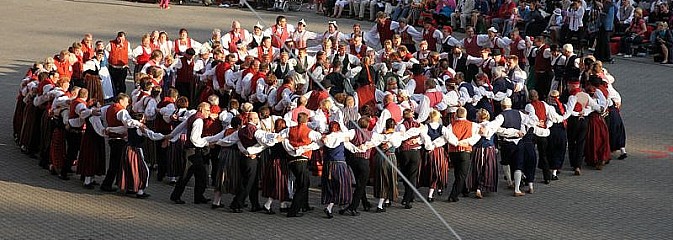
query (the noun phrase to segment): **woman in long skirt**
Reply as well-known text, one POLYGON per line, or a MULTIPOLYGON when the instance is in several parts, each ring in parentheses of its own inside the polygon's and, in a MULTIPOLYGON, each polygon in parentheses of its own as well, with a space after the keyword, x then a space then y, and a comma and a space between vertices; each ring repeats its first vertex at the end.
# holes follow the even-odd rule
POLYGON ((424 179, 425 186, 430 188, 427 201, 432 202, 434 201, 434 192, 436 189, 443 190, 447 184, 448 180, 448 159, 444 149, 445 141, 438 141, 438 145, 433 141, 444 136, 448 129, 441 124, 441 115, 438 111, 434 110, 429 115, 429 122, 424 125, 424 130, 421 131, 421 135, 424 143, 424 148, 426 149, 420 172, 420 177, 424 179))
POLYGON ((88 72, 84 72, 84 82, 86 85, 86 87, 89 92, 90 98, 94 103, 98 103, 102 106, 104 103, 104 96, 102 86, 102 81, 99 75, 92 73, 88 72))
MULTIPOLYGON (((150 170, 145 162, 142 147, 145 136, 153 140, 160 140, 164 138, 164 135, 159 133, 155 133, 146 128, 127 128, 128 136, 127 134, 128 141, 123 160, 121 161, 120 172, 117 179, 118 186, 121 192, 131 193, 135 193, 137 198, 146 198, 151 196, 145 192, 148 185, 150 170)), ((143 116, 139 113, 135 113, 133 118, 142 122, 143 116)))
POLYGON ((324 211, 328 218, 333 218, 333 214, 332 210, 334 205, 338 205, 341 207, 340 214, 345 209, 346 205, 351 203, 353 191, 352 186, 354 181, 352 172, 345 160, 345 136, 349 135, 354 136, 348 132, 342 132, 339 122, 334 121, 329 123, 329 134, 324 137, 324 142, 325 146, 324 151, 322 175, 321 180, 322 186, 321 197, 321 201, 325 206, 324 211))
POLYGON ((480 109, 477 113, 477 119, 481 127, 480 133, 481 138, 473 147, 471 170, 467 177, 466 184, 469 192, 476 192, 476 198, 480 199, 483 197, 482 192, 497 192, 498 175, 498 171, 496 155, 496 150, 494 142, 494 134, 496 129, 490 129, 486 127, 489 123, 490 115, 486 109, 480 109))
POLYGON ((21 128, 23 124, 24 111, 26 106, 25 102, 23 100, 25 96, 23 96, 20 92, 17 97, 17 100, 13 117, 13 133, 14 139, 17 144, 19 143, 19 137, 21 133, 21 128))
MULTIPOLYGON (((62 119, 60 116, 53 119, 54 124, 54 128, 51 134, 51 138, 49 150, 50 160, 50 164, 49 169, 52 175, 56 175, 60 172, 68 172, 66 171, 62 171, 63 166, 65 165, 67 148, 66 150, 66 131, 67 131, 63 122, 63 117, 62 119)), ((64 111, 68 109, 63 109, 64 111)), ((65 175, 64 180, 67 175, 65 175)))
MULTIPOLYGON (((185 143, 187 140, 186 132, 173 137, 170 141, 170 144, 168 156, 167 175, 170 185, 177 183, 177 179, 185 173, 186 161, 183 150, 185 143)), ((195 112, 187 109, 189 102, 187 98, 182 96, 177 99, 175 104, 178 108, 172 117, 173 120, 171 124, 175 126, 179 125, 183 121, 185 121, 195 112)))
MULTIPOLYGON (((262 166, 261 180, 262 190, 262 197, 268 198, 264 205, 265 211, 272 214, 271 205, 274 199, 280 201, 280 208, 281 212, 286 212, 291 204, 288 189, 289 173, 288 162, 289 156, 280 143, 274 142, 274 144, 269 148, 264 150, 269 154, 266 159, 266 163, 262 166)), ((274 123, 274 127, 275 133, 280 133, 283 129, 287 128, 285 120, 281 119, 277 119, 274 123)), ((277 135, 269 135, 273 137, 277 135)))
MULTIPOLYGON (((394 169, 394 166, 397 166, 397 160, 395 154, 395 150, 401 145, 401 141, 385 141, 379 146, 385 155, 383 155, 377 151, 375 158, 375 162, 373 170, 374 174, 374 197, 378 199, 378 205, 375 212, 378 213, 385 212, 384 203, 385 201, 389 207, 390 202, 396 201, 399 195, 397 185, 397 173, 394 169)), ((391 136, 395 131, 395 127, 396 125, 394 119, 390 118, 385 123, 386 130, 385 128, 383 135, 391 136)))
POLYGON ((84 187, 87 189, 93 189, 96 184, 94 177, 104 175, 106 170, 105 145, 104 132, 104 128, 101 122, 100 116, 92 116, 87 119, 81 142, 81 146, 78 158, 78 162, 77 173, 84 177, 84 187))
MULTIPOLYGON (((240 184, 239 180, 240 176, 239 160, 241 156, 240 152, 235 144, 234 146, 222 146, 219 155, 219 166, 217 172, 216 184, 214 187, 214 196, 211 208, 215 209, 224 207, 221 203, 221 196, 223 193, 236 194, 240 184)), ((235 136, 240 127, 241 119, 235 117, 231 119, 230 127, 224 131, 223 137, 235 136)))
MULTIPOLYGON (((557 172, 562 168, 566 153, 567 145, 567 132, 566 128, 565 123, 561 122, 562 123, 554 123, 550 128, 550 134, 548 138, 548 154, 550 165, 552 175, 551 180, 558 180, 557 172)), ((550 91, 550 98, 548 103, 555 108, 557 114, 564 115, 566 112, 565 106, 560 102, 559 97, 560 93, 556 90, 550 91)))
MULTIPOLYGON (((597 170, 601 170, 606 163, 610 160, 610 151, 608 131, 607 126, 601 113, 595 111, 588 115, 588 128, 585 149, 585 162, 590 166, 596 167, 597 170)), ((590 86, 589 92, 593 95, 599 94, 599 90, 593 86, 590 86)))

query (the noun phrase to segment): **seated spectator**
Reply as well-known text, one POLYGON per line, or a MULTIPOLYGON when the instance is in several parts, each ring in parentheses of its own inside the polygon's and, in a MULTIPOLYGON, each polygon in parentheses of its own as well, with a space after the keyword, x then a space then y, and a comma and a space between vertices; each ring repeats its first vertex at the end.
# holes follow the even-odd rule
POLYGON ((634 17, 629 27, 626 29, 625 34, 621 39, 620 48, 620 53, 617 55, 623 55, 627 58, 632 57, 633 52, 632 45, 637 44, 642 42, 646 32, 647 28, 644 20, 642 14, 642 9, 638 8, 634 12, 634 17))
POLYGON ((411 7, 412 0, 396 0, 393 2, 397 2, 397 5, 395 6, 391 15, 391 19, 394 21, 398 21, 400 19, 406 19, 409 14, 411 7))
POLYGON ((673 36, 670 29, 668 29, 668 24, 665 22, 657 22, 657 27, 650 37, 650 42, 653 42, 654 50, 655 54, 659 54, 661 57, 661 64, 667 64, 671 63, 670 57, 673 52, 673 36))
POLYGON ((672 23, 673 19, 673 12, 670 11, 667 3, 661 3, 655 7, 655 11, 651 12, 649 16, 648 17, 648 23, 654 23, 661 22, 672 23))
POLYGON ((505 0, 498 8, 496 13, 492 17, 491 22, 491 26, 499 30, 497 31, 502 31, 504 27, 502 27, 507 19, 509 19, 512 14, 512 9, 516 8, 516 4, 511 0, 505 0))

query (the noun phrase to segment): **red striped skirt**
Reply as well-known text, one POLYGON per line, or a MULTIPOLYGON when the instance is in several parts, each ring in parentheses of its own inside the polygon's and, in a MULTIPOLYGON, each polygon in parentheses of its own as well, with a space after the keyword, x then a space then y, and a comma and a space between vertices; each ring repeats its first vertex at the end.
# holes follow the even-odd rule
POLYGON ((120 172, 117 181, 119 189, 123 192, 125 191, 129 191, 137 193, 139 190, 143 190, 148 186, 149 173, 149 169, 144 161, 142 149, 134 147, 128 146, 126 148, 126 152, 120 166, 120 172))
POLYGON ((610 161, 610 150, 608 130, 604 118, 600 116, 600 114, 594 112, 589 115, 588 120, 588 128, 586 140, 585 151, 585 162, 590 166, 595 166, 604 161, 610 161))
POLYGON ((77 173, 84 176, 104 175, 106 170, 105 146, 105 142, 104 138, 98 135, 91 126, 89 121, 87 118, 87 126, 84 131, 82 138, 78 161, 77 173))
POLYGON ((478 189, 482 191, 491 192, 497 192, 498 174, 498 170, 496 154, 496 150, 494 146, 490 146, 488 147, 475 147, 471 157, 472 161, 471 165, 471 169, 466 179, 466 184, 469 191, 473 192, 478 189))
POLYGON ((66 160, 66 142, 65 137, 66 133, 64 132, 67 130, 60 128, 55 128, 52 133, 49 151, 50 155, 50 161, 53 167, 57 169, 61 169, 63 167, 66 160))
POLYGON ((448 180, 448 161, 443 147, 438 147, 429 152, 426 152, 425 156, 422 161, 420 172, 421 186, 436 189, 443 189, 446 187, 448 180))
POLYGON ((263 197, 275 199, 281 201, 285 201, 289 200, 288 186, 289 172, 286 155, 281 153, 277 154, 271 154, 271 151, 275 148, 271 148, 264 151, 269 153, 264 160, 261 170, 261 175, 262 195, 263 197))
POLYGON ((239 150, 235 147, 222 147, 218 156, 220 161, 219 166, 216 185, 215 190, 223 193, 236 194, 239 187, 240 181, 240 174, 239 161, 241 157, 239 150))

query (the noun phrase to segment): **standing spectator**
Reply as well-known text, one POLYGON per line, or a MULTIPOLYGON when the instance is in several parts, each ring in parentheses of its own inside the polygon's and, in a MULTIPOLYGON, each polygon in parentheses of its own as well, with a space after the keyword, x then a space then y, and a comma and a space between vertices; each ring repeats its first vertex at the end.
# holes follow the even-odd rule
POLYGON ((616 27, 618 32, 623 33, 625 29, 629 26, 633 18, 634 7, 633 6, 631 2, 631 0, 622 0, 618 10, 616 14, 617 19, 617 23, 616 27))

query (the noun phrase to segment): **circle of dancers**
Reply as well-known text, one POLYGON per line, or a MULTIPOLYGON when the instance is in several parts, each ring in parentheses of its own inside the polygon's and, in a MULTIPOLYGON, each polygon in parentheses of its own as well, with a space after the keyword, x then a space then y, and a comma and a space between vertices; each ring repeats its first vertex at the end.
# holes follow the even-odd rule
POLYGON ((486 198, 497 191, 502 177, 510 194, 517 197, 535 193, 535 181, 547 184, 559 179, 567 155, 573 175, 581 175, 586 165, 601 170, 615 154, 619 160, 626 158, 624 127, 620 116, 621 98, 613 86, 615 79, 593 56, 576 56, 572 45, 549 45, 544 37, 524 37, 514 28, 509 36, 500 36, 495 28, 478 35, 469 27, 465 39, 453 38, 451 26, 438 29, 427 23, 420 31, 402 21, 391 21, 385 13, 378 13, 375 25, 366 31, 358 24, 342 32, 336 22, 329 22, 324 33, 309 32, 303 19, 294 26, 280 15, 273 26, 266 28, 257 23, 250 32, 234 20, 229 31, 213 30, 212 38, 202 43, 191 38, 187 29, 180 29, 176 38, 171 40, 167 32, 156 31, 142 35, 139 45, 129 42, 124 31, 109 41, 94 41, 91 33, 54 56, 33 64, 21 82, 14 115, 14 137, 22 152, 39 160, 39 165, 65 181, 77 173, 84 188, 126 194, 147 199, 150 178, 175 186, 169 200, 177 204, 185 204, 182 195, 193 176, 193 204, 211 204, 213 209, 226 208, 237 214, 246 210, 275 214, 275 208, 293 218, 313 209, 308 200, 312 177, 320 177, 320 198, 327 219, 337 214, 357 216, 360 210, 382 213, 395 204, 410 210, 415 199, 413 188, 428 188, 427 199, 457 202, 462 197, 486 198), (126 77, 134 78, 134 88, 127 94, 126 77), (405 178, 401 195, 397 167, 405 178), (231 203, 224 203, 222 194, 235 195, 231 203), (212 200, 206 192, 209 184, 213 188, 212 200), (535 178, 538 167, 542 173, 542 181, 535 178), (373 186, 372 196, 367 194, 367 185, 373 186), (104 175, 100 184, 94 179, 104 175))

